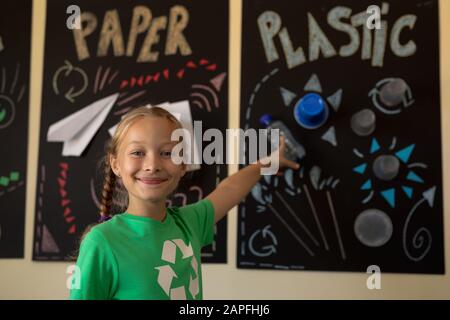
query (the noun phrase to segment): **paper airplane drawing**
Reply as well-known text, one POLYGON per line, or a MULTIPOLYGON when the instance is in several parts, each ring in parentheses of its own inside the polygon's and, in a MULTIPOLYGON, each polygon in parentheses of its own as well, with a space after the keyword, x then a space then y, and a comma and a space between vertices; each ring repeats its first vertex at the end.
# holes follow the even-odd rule
POLYGON ((82 109, 51 125, 48 130, 47 135, 47 142, 64 142, 62 154, 64 156, 80 156, 105 120, 120 94, 117 93, 94 102, 82 109))

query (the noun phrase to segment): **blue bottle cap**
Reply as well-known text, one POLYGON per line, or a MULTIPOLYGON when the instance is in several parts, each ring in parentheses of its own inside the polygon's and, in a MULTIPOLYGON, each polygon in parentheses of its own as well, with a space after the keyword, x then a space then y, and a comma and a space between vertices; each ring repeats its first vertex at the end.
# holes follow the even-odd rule
POLYGON ((265 127, 269 126, 270 122, 271 123, 273 119, 269 114, 265 114, 261 116, 259 120, 261 124, 265 126, 265 127))
POLYGON ((294 111, 294 116, 297 122, 303 127, 309 129, 314 129, 319 127, 325 123, 328 117, 329 112, 326 103, 322 97, 318 94, 314 93, 309 93, 304 96, 300 100, 295 106, 294 111))

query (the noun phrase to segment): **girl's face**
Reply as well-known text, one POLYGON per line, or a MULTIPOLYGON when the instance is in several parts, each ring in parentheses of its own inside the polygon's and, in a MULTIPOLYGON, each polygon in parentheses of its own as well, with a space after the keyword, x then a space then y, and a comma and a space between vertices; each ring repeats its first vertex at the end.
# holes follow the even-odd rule
POLYGON ((185 173, 185 165, 180 165, 174 164, 171 158, 171 153, 173 148, 178 142, 176 141, 172 142, 171 137, 172 131, 177 128, 175 124, 165 118, 153 116, 145 116, 131 124, 126 133, 119 144, 116 158, 111 157, 111 166, 115 174, 121 177, 124 185, 128 192, 130 202, 137 201, 165 202, 167 196, 174 191, 178 184, 180 179, 185 173))

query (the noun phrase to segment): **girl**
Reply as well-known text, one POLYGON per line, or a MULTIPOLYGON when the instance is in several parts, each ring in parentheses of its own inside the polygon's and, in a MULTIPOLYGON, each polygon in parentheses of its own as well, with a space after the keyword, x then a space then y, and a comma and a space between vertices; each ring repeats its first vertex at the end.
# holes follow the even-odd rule
MULTIPOLYGON (((166 199, 176 188, 180 180, 186 172, 186 164, 175 164, 171 157, 173 148, 179 142, 171 140, 171 135, 174 130, 182 127, 179 121, 166 110, 156 107, 151 108, 140 107, 131 111, 121 120, 111 141, 105 159, 105 178, 103 191, 100 223, 92 228, 86 235, 82 241, 77 262, 80 277, 78 286, 72 286, 70 294, 71 299, 202 299, 202 277, 200 259, 201 248, 213 242, 213 226, 247 195, 260 178, 260 171, 263 166, 260 161, 249 165, 223 180, 214 191, 201 201, 182 207, 174 207, 166 208, 166 199), (120 179, 128 194, 128 206, 125 212, 111 216, 110 210, 117 178, 120 179)), ((300 168, 297 163, 287 160, 284 156, 284 139, 280 140, 279 167, 300 168)))

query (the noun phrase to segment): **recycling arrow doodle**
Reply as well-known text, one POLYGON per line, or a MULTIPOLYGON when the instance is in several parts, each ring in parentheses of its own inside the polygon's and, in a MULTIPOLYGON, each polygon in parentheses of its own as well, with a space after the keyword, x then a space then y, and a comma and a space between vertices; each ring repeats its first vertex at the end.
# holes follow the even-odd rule
POLYGON ((271 225, 267 225, 264 229, 260 229, 258 230, 250 237, 249 242, 249 248, 252 253, 256 256, 261 257, 266 257, 271 255, 272 254, 277 252, 276 247, 278 244, 277 238, 275 236, 269 229, 270 229, 271 225), (270 238, 271 238, 272 242, 272 244, 264 246, 261 249, 265 250, 262 253, 254 249, 253 243, 256 237, 260 232, 261 234, 263 239, 270 238))
MULTIPOLYGON (((187 246, 182 239, 174 239, 172 240, 166 240, 163 245, 161 259, 176 266, 176 251, 178 247, 182 254, 182 259, 186 259, 192 257, 191 262, 191 266, 194 272, 195 277, 190 276, 189 288, 188 289, 194 299, 195 299, 199 292, 199 284, 198 263, 194 255, 191 242, 187 246)), ((178 278, 177 274, 170 265, 165 265, 154 268, 158 270, 158 283, 171 300, 178 299, 186 299, 186 289, 183 285, 176 288, 171 288, 173 277, 178 278)))
POLYGON ((53 88, 56 95, 60 95, 60 91, 58 87, 59 80, 62 73, 64 73, 63 76, 67 78, 72 74, 76 73, 80 74, 83 80, 83 86, 78 90, 76 92, 74 86, 71 86, 68 91, 63 96, 69 101, 73 103, 75 102, 74 98, 81 95, 87 89, 88 83, 88 78, 85 72, 80 68, 73 66, 69 61, 65 60, 65 64, 56 71, 53 77, 53 88))

